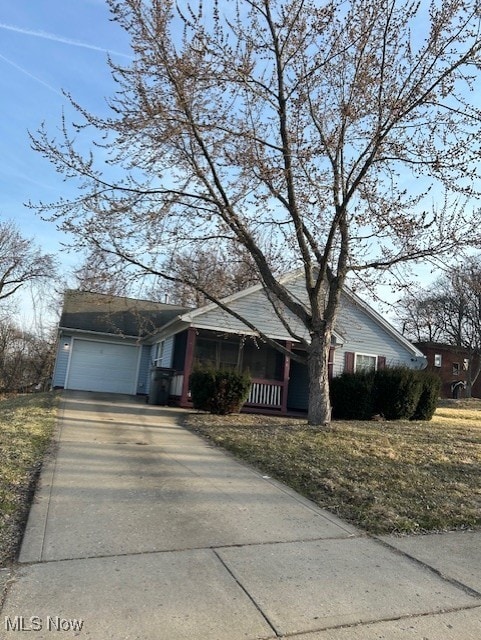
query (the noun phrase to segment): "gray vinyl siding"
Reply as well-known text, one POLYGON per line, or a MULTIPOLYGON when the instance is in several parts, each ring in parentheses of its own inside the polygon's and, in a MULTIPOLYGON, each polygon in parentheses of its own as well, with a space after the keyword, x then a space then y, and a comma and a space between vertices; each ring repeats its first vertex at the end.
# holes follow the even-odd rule
POLYGON ((149 365, 152 366, 153 366, 154 363, 157 350, 157 343, 150 346, 150 360, 149 365))
MULTIPOLYGON (((150 346, 145 345, 143 348, 147 354, 146 375, 145 388, 146 390, 140 393, 150 393, 150 371, 152 366, 154 365, 157 352, 158 342, 150 346)), ((164 340, 164 348, 162 362, 157 364, 159 366, 171 368, 172 367, 174 344, 175 336, 173 335, 164 340)))
POLYGON ((145 393, 149 395, 150 389, 150 372, 153 365, 157 347, 157 343, 149 346, 145 345, 148 355, 148 362, 146 366, 146 380, 145 393))
POLYGON ((413 353, 373 318, 352 300, 343 295, 341 301, 341 305, 336 328, 344 338, 344 344, 336 349, 334 359, 333 376, 343 373, 345 352, 351 352, 386 357, 386 366, 395 366, 400 365, 415 368, 421 368, 421 359, 415 357, 413 353))
POLYGON ((151 351, 151 347, 143 344, 140 358, 138 378, 137 387, 137 394, 147 394, 150 380, 150 374, 151 351))
POLYGON ((172 367, 173 360, 174 342, 174 336, 170 336, 164 340, 164 348, 162 364, 163 367, 168 367, 168 368, 172 367))
MULTIPOLYGON (((261 289, 248 295, 243 296, 229 303, 229 307, 240 315, 248 320, 260 331, 272 337, 282 339, 290 339, 289 335, 265 294, 261 289)), ((227 331, 241 333, 250 333, 251 331, 246 325, 221 309, 216 308, 199 315, 194 319, 193 326, 215 329, 223 329, 227 331)), ((284 310, 283 315, 295 332, 303 338, 308 335, 304 326, 290 311, 284 310)))
POLYGON ((71 336, 62 335, 59 340, 57 347, 57 353, 54 372, 52 382, 52 386, 55 388, 63 388, 65 385, 66 378, 70 353, 72 344, 72 340, 71 336))

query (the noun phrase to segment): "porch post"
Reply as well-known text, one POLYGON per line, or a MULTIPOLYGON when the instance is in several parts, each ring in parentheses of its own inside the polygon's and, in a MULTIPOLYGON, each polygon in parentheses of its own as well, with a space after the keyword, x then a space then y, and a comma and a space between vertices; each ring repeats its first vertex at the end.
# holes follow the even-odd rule
MULTIPOLYGON (((283 383, 282 392, 281 414, 287 414, 287 405, 288 389, 290 373, 290 367, 291 357, 286 355, 285 354, 284 361, 283 383)), ((292 351, 292 342, 286 340, 285 347, 288 351, 292 351)))
POLYGON ((182 407, 188 406, 189 402, 189 379, 192 371, 194 358, 194 353, 196 338, 196 329, 190 326, 188 330, 185 359, 184 362, 184 374, 182 386, 182 391, 180 405, 182 407))

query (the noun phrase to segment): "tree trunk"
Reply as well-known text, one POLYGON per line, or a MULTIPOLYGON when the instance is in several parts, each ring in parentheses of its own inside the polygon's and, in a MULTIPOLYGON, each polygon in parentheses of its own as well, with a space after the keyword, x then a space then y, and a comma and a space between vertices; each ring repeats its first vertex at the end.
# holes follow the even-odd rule
POLYGON ((329 356, 331 344, 331 336, 329 331, 327 335, 321 332, 312 334, 311 344, 308 351, 309 398, 308 409, 308 424, 312 426, 325 427, 329 427, 331 420, 331 408, 329 388, 329 356))

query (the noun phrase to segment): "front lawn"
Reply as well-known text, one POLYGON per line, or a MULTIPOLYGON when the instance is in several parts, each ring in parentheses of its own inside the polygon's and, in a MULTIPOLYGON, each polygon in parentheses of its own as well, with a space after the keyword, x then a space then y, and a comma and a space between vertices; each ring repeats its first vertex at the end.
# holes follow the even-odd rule
POLYGON ((55 423, 58 395, 53 393, 41 393, 37 394, 23 395, 0 400, 0 567, 13 560, 15 556, 28 512, 32 491, 45 454, 50 444, 55 423))
POLYGON ((319 505, 371 533, 416 533, 481 527, 481 402, 465 401, 438 408, 432 422, 335 422, 331 431, 324 432, 309 428, 305 421, 243 414, 219 417, 203 414, 189 414, 186 425, 255 466, 264 473, 281 480, 319 505))

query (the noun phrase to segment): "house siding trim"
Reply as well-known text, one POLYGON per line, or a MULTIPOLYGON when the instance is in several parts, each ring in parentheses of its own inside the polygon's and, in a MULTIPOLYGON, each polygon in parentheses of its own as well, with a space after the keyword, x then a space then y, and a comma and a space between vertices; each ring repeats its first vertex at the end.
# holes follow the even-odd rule
POLYGON ((181 399, 180 406, 185 407, 190 406, 189 388, 190 376, 193 367, 196 336, 196 329, 192 327, 188 329, 186 353, 184 361, 184 367, 181 399))
POLYGON ((57 350, 54 370, 52 378, 52 388, 64 388, 72 344, 72 337, 64 334, 60 333, 57 345, 57 350))
POLYGON ((138 369, 137 382, 137 394, 142 395, 146 395, 149 393, 150 381, 149 371, 150 359, 150 346, 146 345, 142 345, 141 350, 138 369))

